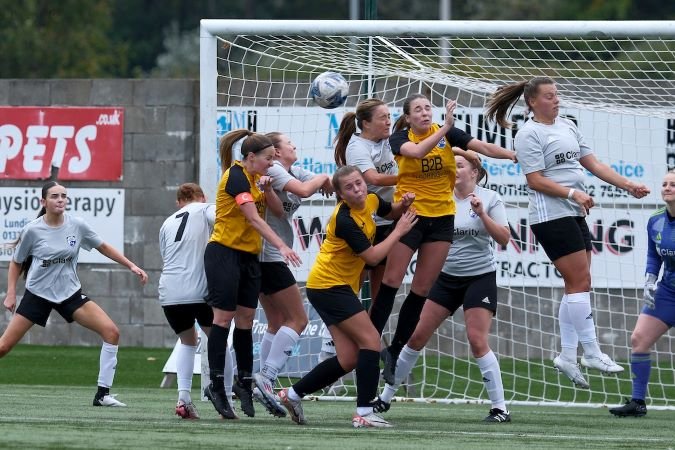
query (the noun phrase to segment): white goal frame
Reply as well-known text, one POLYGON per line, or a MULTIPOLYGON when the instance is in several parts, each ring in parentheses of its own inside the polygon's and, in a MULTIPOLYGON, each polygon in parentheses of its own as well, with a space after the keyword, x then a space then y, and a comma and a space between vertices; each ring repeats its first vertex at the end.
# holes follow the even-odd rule
MULTIPOLYGON (((548 38, 555 37, 575 39, 602 37, 622 39, 662 38, 675 41, 675 21, 413 21, 285 20, 238 20, 202 19, 200 25, 200 57, 199 180, 207 195, 212 199, 220 168, 203 162, 212 160, 216 143, 217 127, 214 119, 217 115, 218 83, 218 36, 267 35, 299 36, 386 37, 417 37, 437 40, 439 49, 444 45, 445 40, 457 38, 548 38)), ((584 401, 558 402, 528 400, 522 401, 506 399, 509 404, 540 404, 566 406, 597 406, 602 403, 584 401)), ((653 113, 661 119, 675 120, 675 100, 672 107, 653 113)), ((473 87, 488 95, 494 88, 494 80, 480 87, 480 81, 473 87)), ((646 203, 645 210, 661 204, 658 192, 656 197, 646 203)), ((453 403, 468 402, 463 398, 446 398, 433 401, 453 403)), ((639 302, 637 288, 630 292, 619 294, 639 302)), ((671 401, 664 405, 649 405, 655 409, 662 408, 675 409, 675 402, 671 401)), ((418 78, 410 77, 416 80, 425 81, 422 66, 418 78)), ((370 82, 367 82, 368 94, 372 93, 370 82)), ((552 297, 557 295, 556 289, 552 289, 552 297)), ((420 64, 411 58, 411 65, 420 64)), ((612 293, 602 293, 607 297, 611 297, 612 293)), ((620 201, 615 202, 621 206, 626 206, 620 201)), ((469 400, 482 403, 486 400, 469 400)), ((619 393, 628 396, 628 391, 619 393)))

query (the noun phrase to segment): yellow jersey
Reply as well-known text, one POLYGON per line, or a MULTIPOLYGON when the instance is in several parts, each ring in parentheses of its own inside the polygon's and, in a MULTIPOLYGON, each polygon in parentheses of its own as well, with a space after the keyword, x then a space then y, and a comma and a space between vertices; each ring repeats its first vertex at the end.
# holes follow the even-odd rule
POLYGON ((265 207, 264 193, 258 187, 259 175, 249 174, 239 161, 235 161, 233 165, 224 172, 219 183, 216 198, 216 215, 213 232, 210 239, 211 242, 217 242, 225 246, 238 250, 258 255, 262 248, 262 237, 250 224, 240 209, 239 205, 250 202, 254 202, 259 216, 264 217, 265 207))
POLYGON ((414 205, 418 215, 426 217, 438 217, 448 215, 454 215, 456 210, 453 195, 456 176, 456 165, 452 145, 465 149, 473 137, 458 128, 454 127, 443 137, 429 153, 420 159, 401 155, 400 150, 402 145, 407 142, 412 142, 417 144, 434 133, 441 127, 437 124, 433 124, 425 135, 415 135, 411 129, 400 130, 392 134, 390 138, 390 144, 399 168, 398 179, 394 196, 394 201, 400 201, 405 192, 412 192, 416 194, 414 205))
POLYGON ((374 212, 382 218, 391 212, 391 204, 381 198, 376 194, 371 193, 367 195, 366 206, 361 210, 354 210, 342 201, 338 203, 326 227, 326 236, 322 244, 318 255, 310 271, 307 281, 306 287, 313 289, 326 289, 337 286, 349 285, 356 295, 359 291, 360 274, 366 263, 358 255, 372 246, 375 235, 376 225, 372 216, 374 212))

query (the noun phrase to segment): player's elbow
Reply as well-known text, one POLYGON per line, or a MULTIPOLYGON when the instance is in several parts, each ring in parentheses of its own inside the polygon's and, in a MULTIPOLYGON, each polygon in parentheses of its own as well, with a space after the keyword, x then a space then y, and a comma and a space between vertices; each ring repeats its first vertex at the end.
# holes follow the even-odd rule
POLYGON ((382 257, 379 257, 373 250, 371 246, 371 249, 367 250, 367 251, 360 254, 359 255, 359 256, 367 265, 372 266, 376 266, 382 259, 382 257))

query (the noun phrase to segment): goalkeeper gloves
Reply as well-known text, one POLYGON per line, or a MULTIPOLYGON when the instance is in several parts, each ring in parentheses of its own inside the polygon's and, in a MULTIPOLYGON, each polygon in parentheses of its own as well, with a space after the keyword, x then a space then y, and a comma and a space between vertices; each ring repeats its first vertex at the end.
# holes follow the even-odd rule
POLYGON ((647 273, 645 283, 643 294, 644 303, 648 307, 652 309, 655 307, 654 295, 656 288, 657 275, 647 273))

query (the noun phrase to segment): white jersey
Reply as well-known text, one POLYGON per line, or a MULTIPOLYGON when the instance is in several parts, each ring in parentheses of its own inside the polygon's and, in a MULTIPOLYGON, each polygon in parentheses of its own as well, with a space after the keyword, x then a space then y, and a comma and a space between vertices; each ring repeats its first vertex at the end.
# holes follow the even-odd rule
MULTIPOLYGON (((574 123, 568 119, 557 117, 553 125, 548 125, 529 120, 525 124, 518 132, 515 139, 515 149, 519 163, 525 175, 541 170, 543 176, 563 186, 585 191, 584 182, 585 170, 578 160, 593 153, 574 123)), ((575 216, 584 216, 585 212, 575 201, 565 198, 551 196, 528 188, 529 198, 529 223, 534 224, 551 221, 562 217, 575 216)))
MULTIPOLYGON (((454 219, 454 234, 452 244, 442 271, 448 275, 457 276, 473 276, 495 271, 497 267, 492 246, 492 239, 484 226, 483 222, 473 211, 470 204, 471 198, 459 199, 455 195, 456 211, 454 219)), ((502 200, 498 193, 477 185, 473 193, 482 201, 484 210, 499 225, 508 226, 506 211, 502 200)))
POLYGON ((202 303, 207 293, 207 285, 204 264, 204 252, 210 237, 215 219, 215 204, 194 202, 186 205, 164 221, 159 233, 159 247, 163 262, 163 267, 159 282, 159 299, 162 306, 181 304, 202 303))
MULTIPOLYGON (((268 224, 289 248, 292 248, 294 240, 292 218, 295 213, 301 204, 302 198, 290 192, 284 190, 284 188, 289 181, 296 179, 301 182, 305 182, 314 178, 315 174, 296 165, 292 166, 290 170, 286 170, 284 166, 278 161, 274 161, 274 165, 268 170, 267 175, 272 177, 272 187, 281 201, 283 206, 284 214, 281 218, 273 214, 268 207, 265 210, 265 220, 268 224)), ((263 238, 263 247, 260 258, 260 262, 284 262, 285 260, 277 248, 263 238)))
MULTIPOLYGON (((379 174, 392 175, 398 175, 398 167, 393 154, 389 143, 389 139, 383 139, 377 142, 371 141, 363 138, 357 134, 353 134, 346 148, 346 165, 354 166, 360 169, 364 173, 368 170, 375 169, 379 174)), ((375 193, 392 204, 395 186, 379 186, 368 184, 368 192, 375 193)), ((391 224, 393 221, 383 219, 375 215, 373 217, 377 226, 391 224)))
POLYGON ((64 213, 64 223, 57 227, 49 226, 42 216, 28 223, 22 230, 20 240, 14 252, 13 259, 16 263, 22 264, 29 256, 34 257, 27 275, 26 290, 53 303, 61 303, 70 297, 82 287, 77 274, 76 269, 80 248, 88 250, 99 247, 103 242, 102 238, 81 218, 64 213))

